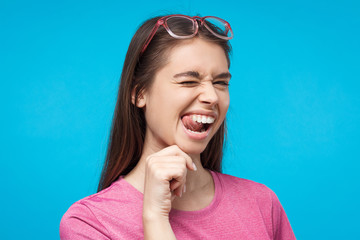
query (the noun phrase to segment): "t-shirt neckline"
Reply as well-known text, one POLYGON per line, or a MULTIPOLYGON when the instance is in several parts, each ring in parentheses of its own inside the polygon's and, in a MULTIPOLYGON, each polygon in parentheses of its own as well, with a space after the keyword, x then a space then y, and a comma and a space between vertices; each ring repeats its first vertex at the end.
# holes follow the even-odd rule
POLYGON ((213 214, 218 206, 220 202, 223 195, 223 187, 220 179, 217 172, 216 172, 209 170, 213 178, 215 191, 214 196, 210 204, 204 208, 199 210, 193 211, 187 211, 175 209, 172 209, 170 213, 170 218, 176 218, 187 219, 192 220, 190 219, 198 220, 201 218, 203 218, 213 214))
MULTIPOLYGON (((210 204, 204 208, 199 210, 194 211, 190 211, 180 210, 172 208, 169 215, 170 218, 194 219, 199 220, 199 218, 203 218, 213 214, 221 201, 221 199, 223 195, 223 188, 221 180, 217 172, 216 172, 209 170, 210 174, 211 173, 214 184, 215 191, 214 196, 210 204)), ((127 187, 133 191, 135 197, 141 200, 142 202, 143 198, 143 193, 142 193, 123 178, 121 175, 119 181, 116 182, 122 182, 127 185, 127 187)))

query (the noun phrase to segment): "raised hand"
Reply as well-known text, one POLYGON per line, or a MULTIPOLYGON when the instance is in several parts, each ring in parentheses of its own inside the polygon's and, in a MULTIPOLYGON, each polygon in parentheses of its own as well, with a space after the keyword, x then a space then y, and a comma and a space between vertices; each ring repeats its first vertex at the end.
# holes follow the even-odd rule
POLYGON ((168 218, 168 215, 171 209, 171 203, 176 196, 181 197, 183 192, 186 190, 185 187, 187 171, 188 169, 192 170, 196 169, 191 158, 177 146, 173 145, 147 157, 145 171, 144 195, 143 214, 147 216, 168 218))
POLYGON ((175 237, 172 231, 169 221, 169 215, 171 208, 171 204, 176 196, 181 197, 183 192, 185 192, 186 177, 188 169, 196 171, 196 167, 193 163, 192 159, 176 145, 174 145, 163 149, 160 151, 147 157, 145 169, 144 198, 143 205, 143 215, 144 235, 145 239, 174 239, 175 237))

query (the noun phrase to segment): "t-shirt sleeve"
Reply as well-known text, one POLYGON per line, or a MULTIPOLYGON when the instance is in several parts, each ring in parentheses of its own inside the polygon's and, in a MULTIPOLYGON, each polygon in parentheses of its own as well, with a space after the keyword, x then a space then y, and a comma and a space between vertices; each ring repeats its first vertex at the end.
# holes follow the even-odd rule
POLYGON ((85 205, 81 203, 77 202, 78 203, 73 204, 64 215, 61 220, 60 225, 60 240, 67 240, 69 239, 74 240, 93 239, 100 240, 110 239, 108 232, 104 226, 98 221, 96 217, 89 208, 85 205))
POLYGON ((290 223, 284 210, 278 198, 275 193, 271 190, 272 206, 272 218, 273 226, 274 240, 295 240, 296 238, 291 227, 290 223))

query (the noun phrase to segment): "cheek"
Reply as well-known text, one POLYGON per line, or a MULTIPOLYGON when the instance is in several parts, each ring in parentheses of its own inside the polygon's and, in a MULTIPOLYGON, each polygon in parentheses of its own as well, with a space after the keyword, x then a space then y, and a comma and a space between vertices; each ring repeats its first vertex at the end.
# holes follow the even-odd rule
POLYGON ((222 114, 223 112, 226 116, 226 113, 229 107, 230 101, 230 97, 228 91, 227 93, 223 93, 221 96, 221 98, 219 102, 219 104, 221 108, 222 114))
POLYGON ((146 112, 147 121, 151 121, 152 124, 156 123, 161 125, 165 127, 172 123, 173 119, 178 117, 178 113, 179 109, 182 105, 182 102, 183 96, 180 96, 170 89, 163 89, 159 88, 158 91, 153 91, 151 96, 147 99, 146 108, 146 112))

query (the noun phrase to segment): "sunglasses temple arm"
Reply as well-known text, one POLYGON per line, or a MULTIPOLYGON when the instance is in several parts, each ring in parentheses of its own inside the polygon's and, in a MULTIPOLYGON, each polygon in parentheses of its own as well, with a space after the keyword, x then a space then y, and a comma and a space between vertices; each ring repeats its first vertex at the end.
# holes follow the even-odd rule
POLYGON ((152 39, 157 31, 160 25, 160 24, 157 23, 153 28, 151 33, 145 42, 144 46, 141 52, 141 54, 144 52, 150 43, 152 39))
POLYGON ((226 29, 225 34, 227 35, 230 29, 229 25, 226 23, 225 26, 226 29))

